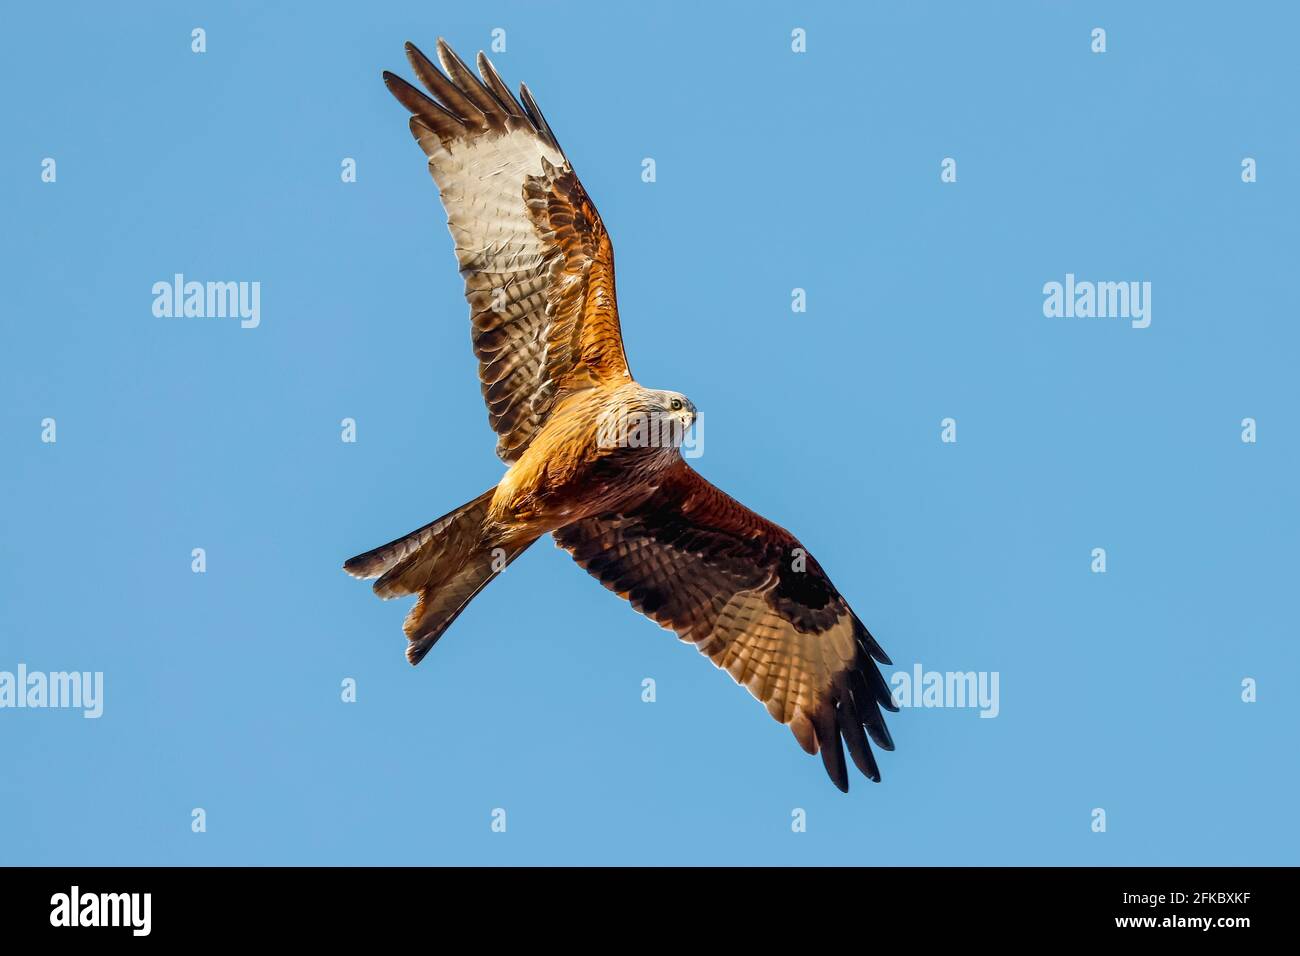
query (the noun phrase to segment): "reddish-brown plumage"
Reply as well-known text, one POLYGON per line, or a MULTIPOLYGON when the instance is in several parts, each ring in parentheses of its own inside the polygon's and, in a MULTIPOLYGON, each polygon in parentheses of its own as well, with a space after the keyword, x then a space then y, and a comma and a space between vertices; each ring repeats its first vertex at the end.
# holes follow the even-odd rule
POLYGON ((472 336, 485 403, 507 471, 496 487, 433 523, 344 564, 350 574, 373 579, 379 596, 420 595, 405 624, 409 659, 416 664, 476 594, 541 535, 550 532, 583 568, 642 612, 696 646, 752 692, 810 753, 821 752, 827 771, 840 789, 848 789, 843 746, 865 776, 880 779, 867 737, 886 750, 893 747, 880 708, 896 710, 876 663, 889 661, 817 563, 788 532, 744 507, 691 470, 673 442, 643 446, 610 438, 628 433, 607 426, 655 415, 687 428, 696 414, 684 396, 644 388, 633 380, 626 360, 617 311, 612 246, 599 215, 525 86, 517 102, 482 53, 477 60, 482 81, 439 39, 438 56, 446 75, 409 43, 408 58, 433 99, 390 73, 384 82, 411 114, 411 127, 442 195, 471 310, 472 336))

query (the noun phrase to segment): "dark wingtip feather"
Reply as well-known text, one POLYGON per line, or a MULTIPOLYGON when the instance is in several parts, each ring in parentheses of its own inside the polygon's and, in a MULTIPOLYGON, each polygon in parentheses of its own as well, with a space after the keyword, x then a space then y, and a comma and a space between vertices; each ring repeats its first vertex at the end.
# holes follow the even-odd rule
POLYGON ((535 128, 551 146, 564 154, 555 136, 526 84, 521 83, 519 90, 521 103, 525 112, 535 128))
POLYGON ((445 69, 452 63, 468 70, 463 61, 449 44, 443 37, 438 37, 436 41, 436 48, 440 61, 445 69))
POLYGON ((444 112, 440 106, 421 91, 399 76, 388 71, 384 71, 383 78, 386 86, 395 98, 412 113, 416 115, 427 115, 438 112, 444 112))
POLYGON ((477 56, 476 63, 480 74, 486 86, 501 104, 503 109, 511 116, 522 118, 526 118, 524 113, 514 96, 502 80, 491 62, 481 50, 477 56))
POLYGON ((873 742, 884 751, 891 752, 895 751, 895 745, 887 726, 878 710, 875 713, 875 719, 864 719, 864 725, 873 742))
POLYGON ((892 691, 877 667, 864 659, 860 667, 873 696, 880 706, 891 712, 899 712, 899 706, 894 700, 892 691))
POLYGON ((407 58, 419 80, 437 100, 439 105, 461 123, 470 127, 483 127, 485 118, 481 108, 441 71, 418 47, 408 41, 405 46, 407 58))
POLYGON ((835 704, 831 700, 816 716, 814 726, 824 766, 828 775, 837 788, 846 793, 849 789, 849 782, 842 741, 835 713, 835 704))
POLYGON ((866 652, 875 660, 884 666, 893 666, 893 662, 855 613, 851 611, 858 640, 866 652))
POLYGON ((437 49, 439 60, 448 76, 457 87, 480 111, 487 127, 503 132, 507 127, 506 119, 509 113, 483 82, 443 39, 439 38, 437 49))
POLYGON ((864 732, 864 721, 854 705, 853 699, 847 692, 847 687, 844 687, 836 710, 840 731, 848 748, 851 759, 862 774, 874 782, 880 782, 880 773, 864 732))
POLYGON ((872 741, 884 750, 891 752, 894 748, 894 743, 883 718, 877 696, 867 685, 867 679, 864 673, 865 669, 875 670, 874 665, 864 657, 860 661, 860 667, 849 674, 849 684, 856 712, 861 719, 872 741))

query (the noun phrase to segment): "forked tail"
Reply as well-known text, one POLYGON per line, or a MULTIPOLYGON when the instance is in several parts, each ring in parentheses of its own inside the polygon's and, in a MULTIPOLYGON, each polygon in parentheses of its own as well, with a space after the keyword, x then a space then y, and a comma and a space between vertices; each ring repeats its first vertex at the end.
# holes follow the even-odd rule
POLYGON ((506 543, 496 538, 485 521, 494 489, 490 490, 429 524, 391 542, 345 561, 344 571, 363 579, 378 578, 372 589, 383 599, 412 594, 420 596, 402 626, 410 642, 405 655, 412 664, 417 664, 476 595, 536 539, 506 543))

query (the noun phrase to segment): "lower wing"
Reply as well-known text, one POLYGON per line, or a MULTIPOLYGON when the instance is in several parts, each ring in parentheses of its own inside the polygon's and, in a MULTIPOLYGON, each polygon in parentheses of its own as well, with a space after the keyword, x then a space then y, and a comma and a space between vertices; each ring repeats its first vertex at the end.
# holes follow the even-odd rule
POLYGON ((892 663, 813 558, 790 533, 740 504, 680 461, 645 502, 627 512, 584 519, 554 532, 556 540, 581 566, 642 613, 691 642, 765 704, 772 717, 789 726, 805 752, 821 753, 828 775, 842 791, 849 789, 843 744, 860 771, 875 782, 881 777, 867 738, 886 751, 894 748, 880 709, 899 710, 875 662, 892 663))

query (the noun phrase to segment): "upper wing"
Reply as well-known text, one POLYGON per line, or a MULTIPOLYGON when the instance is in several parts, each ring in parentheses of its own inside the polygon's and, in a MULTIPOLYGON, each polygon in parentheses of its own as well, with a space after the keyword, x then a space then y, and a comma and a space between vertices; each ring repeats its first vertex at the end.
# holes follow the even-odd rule
POLYGON ((746 508, 679 461, 651 497, 631 511, 581 520, 553 533, 559 545, 570 551, 578 563, 637 609, 699 648, 767 706, 773 717, 789 726, 807 753, 821 752, 828 774, 841 790, 849 789, 841 736, 859 770, 874 781, 881 778, 865 734, 884 750, 894 749, 880 709, 897 710, 888 686, 872 660, 891 663, 816 562, 790 533, 746 508))
POLYGON ((383 73, 390 92, 411 111, 410 129, 428 157, 429 168, 440 190, 471 310, 473 344, 491 425, 499 436, 497 452, 508 463, 522 454, 561 391, 630 377, 617 314, 612 246, 598 214, 525 85, 520 88, 522 108, 481 52, 477 60, 481 81, 440 38, 436 50, 446 75, 408 42, 407 57, 434 100, 392 73, 383 73))

